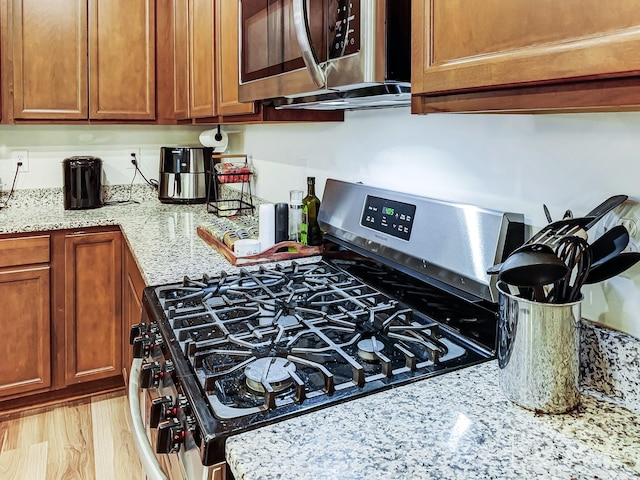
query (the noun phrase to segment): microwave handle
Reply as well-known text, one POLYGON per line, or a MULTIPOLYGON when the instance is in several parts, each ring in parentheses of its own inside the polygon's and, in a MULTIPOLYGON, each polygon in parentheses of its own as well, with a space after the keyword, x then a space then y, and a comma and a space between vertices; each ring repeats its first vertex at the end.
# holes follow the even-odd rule
POLYGON ((316 86, 320 88, 324 88, 326 83, 325 75, 320 67, 315 60, 307 27, 306 0, 293 0, 293 18, 296 36, 301 51, 303 60, 316 86))
POLYGON ((132 422, 134 442, 137 448, 142 465, 149 480, 167 480, 167 477, 163 471, 146 435, 141 412, 139 381, 142 363, 142 358, 134 358, 132 364, 130 371, 128 392, 129 408, 132 422))

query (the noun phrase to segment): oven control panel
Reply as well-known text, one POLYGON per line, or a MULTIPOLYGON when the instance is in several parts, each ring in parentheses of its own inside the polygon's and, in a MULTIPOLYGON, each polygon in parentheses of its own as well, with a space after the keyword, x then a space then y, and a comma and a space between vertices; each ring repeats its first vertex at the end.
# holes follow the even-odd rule
POLYGON ((416 209, 415 205, 375 196, 367 195, 361 219, 361 225, 368 228, 408 241, 411 235, 416 209))

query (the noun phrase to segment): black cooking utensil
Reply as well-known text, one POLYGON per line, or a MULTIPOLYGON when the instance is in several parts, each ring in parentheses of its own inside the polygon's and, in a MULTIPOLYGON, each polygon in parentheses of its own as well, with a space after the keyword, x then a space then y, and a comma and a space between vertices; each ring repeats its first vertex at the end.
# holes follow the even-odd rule
MULTIPOLYGON (((583 227, 586 231, 594 225, 608 213, 627 199, 628 195, 615 195, 607 199, 590 211, 583 217, 568 218, 553 222, 545 227, 530 239, 523 247, 529 244, 538 243, 544 244, 557 242, 562 236, 573 235, 579 232, 583 227)), ((487 271, 488 274, 497 274, 503 269, 504 262, 492 266, 487 271)), ((520 249, 516 249, 512 254, 518 251, 520 249)))
MULTIPOLYGON (((540 247, 544 245, 549 253, 555 252, 552 247, 559 239, 565 236, 584 228, 596 218, 592 216, 586 216, 560 220, 551 223, 546 226, 535 235, 526 243, 514 250, 510 255, 511 256, 519 252, 524 251, 540 250, 540 247)), ((486 270, 487 274, 499 274, 504 266, 505 261, 494 265, 486 270)))
POLYGON ((606 200, 589 212, 586 216, 595 216, 594 220, 588 224, 587 224, 586 228, 587 230, 597 223, 601 219, 608 213, 628 199, 628 195, 616 195, 611 197, 606 200))
POLYGON ((561 279, 554 283, 554 287, 549 294, 549 301, 558 304, 574 302, 580 297, 580 292, 590 268, 591 264, 591 252, 589 244, 583 238, 576 236, 570 236, 562 238, 558 244, 556 252, 558 256, 567 266, 568 270, 566 275, 561 279))
POLYGON ((624 253, 621 253, 606 261, 597 266, 593 266, 589 271, 584 284, 592 284, 607 280, 625 271, 636 264, 640 259, 640 252, 628 252, 624 253))
POLYGON ((566 275, 568 268, 556 255, 553 249, 545 245, 532 244, 526 249, 522 249, 510 255, 503 263, 498 274, 498 279, 510 285, 520 287, 534 287, 553 283, 566 275))
POLYGON ((556 221, 549 224, 542 229, 531 238, 528 243, 538 243, 547 244, 551 242, 556 241, 564 236, 571 235, 577 232, 581 229, 588 229, 587 225, 592 225, 596 221, 596 217, 588 214, 587 216, 581 217, 568 218, 556 221))
POLYGON ((592 255, 592 268, 597 266, 622 252, 628 244, 629 240, 629 234, 627 229, 622 225, 617 225, 606 232, 600 237, 591 243, 590 247, 592 255))

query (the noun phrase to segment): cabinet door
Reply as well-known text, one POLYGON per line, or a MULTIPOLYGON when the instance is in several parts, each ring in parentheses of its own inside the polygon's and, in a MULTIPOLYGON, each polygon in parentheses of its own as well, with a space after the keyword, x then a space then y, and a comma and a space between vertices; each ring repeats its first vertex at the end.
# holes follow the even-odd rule
POLYGON ((90 91, 90 118, 95 119, 142 120, 155 120, 155 0, 89 0, 89 31, 90 59, 89 63, 90 91))
POLYGON ((174 114, 176 119, 185 119, 190 118, 190 73, 189 64, 189 0, 172 0, 173 6, 172 12, 173 40, 172 48, 173 52, 173 66, 174 114))
POLYGON ((0 355, 3 365, 0 381, 0 397, 48 389, 51 384, 50 305, 50 266, 0 271, 0 298, 2 298, 2 307, 0 315, 0 355))
POLYGON ((217 82, 218 115, 233 115, 252 114, 256 112, 255 102, 240 103, 238 99, 239 71, 239 20, 238 16, 239 10, 239 2, 222 0, 215 0, 216 12, 216 28, 217 82))
POLYGON ((86 119, 88 114, 87 97, 87 9, 86 0, 57 0, 53 2, 45 2, 38 0, 13 0, 13 56, 14 118, 19 119, 57 118, 64 119, 86 119))
POLYGON ((132 353, 132 347, 129 343, 130 330, 132 325, 140 323, 142 316, 142 300, 143 290, 146 285, 138 266, 128 246, 125 244, 123 249, 124 251, 124 274, 123 297, 123 338, 122 345, 123 373, 125 382, 128 382, 129 369, 133 360, 132 353))
POLYGON ((538 0, 534 2, 523 0, 423 0, 413 2, 412 29, 413 42, 412 89, 414 94, 436 94, 446 92, 465 91, 599 79, 633 75, 640 71, 640 56, 637 51, 640 40, 640 4, 635 0, 618 0, 613 8, 608 8, 599 0, 538 0))
POLYGON ((120 375, 122 370, 122 260, 121 232, 114 232, 69 234, 65 236, 65 309, 65 376, 67 385, 120 375))
POLYGON ((190 68, 190 111, 192 118, 212 117, 216 115, 215 88, 215 39, 214 4, 213 0, 189 0, 189 46, 190 68))

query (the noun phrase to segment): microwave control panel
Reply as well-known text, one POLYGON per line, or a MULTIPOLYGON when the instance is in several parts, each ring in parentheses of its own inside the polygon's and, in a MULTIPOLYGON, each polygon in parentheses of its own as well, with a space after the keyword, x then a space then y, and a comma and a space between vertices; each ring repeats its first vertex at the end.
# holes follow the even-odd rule
POLYGON ((331 0, 329 3, 329 19, 328 23, 329 35, 329 58, 332 59, 341 57, 356 53, 360 50, 360 0, 331 0))
POLYGON ((416 205, 396 201, 374 196, 367 195, 360 224, 368 228, 408 241, 410 237, 414 221, 416 209, 416 205))

